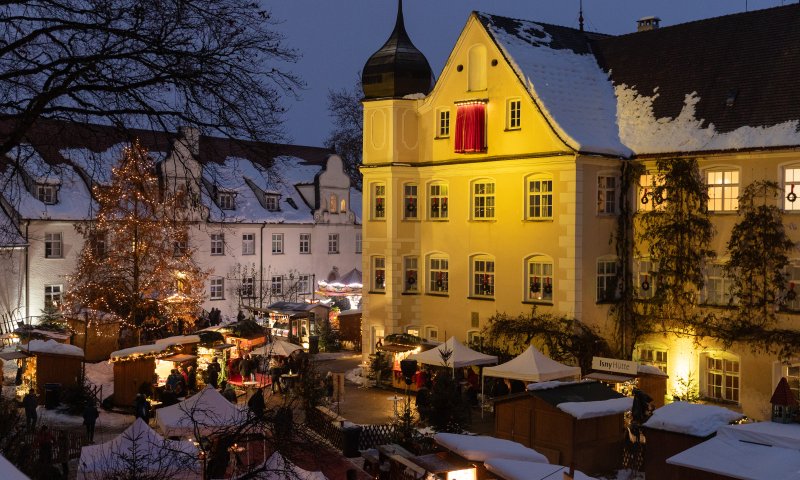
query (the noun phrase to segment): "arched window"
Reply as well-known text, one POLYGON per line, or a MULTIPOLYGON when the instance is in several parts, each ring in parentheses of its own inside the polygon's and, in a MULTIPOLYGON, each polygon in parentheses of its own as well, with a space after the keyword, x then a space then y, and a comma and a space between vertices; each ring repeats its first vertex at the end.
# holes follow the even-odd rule
POLYGON ((553 301, 554 281, 553 261, 550 257, 543 255, 533 255, 527 259, 525 264, 526 278, 526 293, 525 297, 526 301, 541 302, 547 302, 551 303, 553 301))
POLYGON ((470 261, 472 273, 471 284, 471 296, 489 298, 493 298, 495 290, 495 261, 493 257, 486 255, 474 255, 470 261))
POLYGON ((482 45, 475 45, 469 49, 469 59, 468 68, 469 72, 468 83, 468 90, 472 91, 485 90, 487 87, 487 59, 486 47, 482 45))
POLYGON ((337 208, 337 196, 334 194, 330 194, 329 198, 329 202, 328 211, 331 213, 335 213, 338 211, 337 208))
POLYGON ((347 203, 345 198, 342 198, 340 201, 340 212, 342 213, 346 213, 347 211, 347 203))

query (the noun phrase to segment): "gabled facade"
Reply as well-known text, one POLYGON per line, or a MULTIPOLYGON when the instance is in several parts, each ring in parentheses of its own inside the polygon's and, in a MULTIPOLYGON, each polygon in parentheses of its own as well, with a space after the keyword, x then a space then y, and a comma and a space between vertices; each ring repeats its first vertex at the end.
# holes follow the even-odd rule
MULTIPOLYGON (((243 305, 261 307, 280 300, 302 301, 313 298, 317 280, 328 278, 333 271, 346 272, 360 265, 360 191, 351 187, 340 158, 321 148, 237 141, 201 136, 194 129, 183 129, 173 136, 150 132, 133 132, 156 162, 159 178, 165 190, 183 190, 192 213, 188 238, 176 241, 176 249, 193 248, 198 265, 211 272, 206 284, 204 310, 220 309, 223 316, 234 317, 243 305)), ((15 319, 35 321, 47 303, 58 303, 69 286, 69 275, 73 274, 85 239, 75 229, 76 224, 91 220, 98 207, 90 192, 93 184, 109 183, 112 169, 131 140, 109 127, 44 122, 36 127, 22 145, 12 151, 3 166, 2 181, 6 186, 0 199, 6 219, 1 230, 13 234, 2 248, 11 253, 2 257, 9 273, 2 284, 3 312, 15 319), (11 168, 19 160, 20 169, 11 168)))
MULTIPOLYGON (((364 93, 364 339, 366 354, 384 334, 407 332, 439 342, 452 335, 466 342, 475 338, 494 313, 524 314, 533 306, 544 311, 575 317, 611 339, 616 326, 608 311, 617 294, 619 263, 614 242, 620 212, 621 168, 624 162, 641 163, 652 172, 657 158, 696 157, 709 188, 716 251, 722 261, 735 216, 738 188, 758 179, 778 180, 790 191, 800 170, 799 47, 800 6, 789 6, 614 37, 475 12, 470 16, 432 90, 384 97, 364 93)), ((800 386, 800 363, 782 362, 776 356, 752 354, 746 345, 726 350, 710 341, 696 346, 691 340, 660 336, 642 340, 634 349, 634 360, 658 366, 670 375, 669 396, 679 391, 678 381, 691 377, 703 398, 739 406, 749 417, 767 418, 770 395, 779 378, 792 371, 800 386)), ((626 252, 639 295, 645 294, 655 270, 650 259, 626 252)), ((709 265, 703 307, 712 308, 724 298, 725 285, 716 265, 709 265)), ((625 192, 633 201, 623 207, 634 212, 643 208, 639 188, 625 192)), ((780 321, 800 328, 794 311, 786 310, 780 321)), ((786 200, 785 224, 793 224, 794 203, 786 200)))

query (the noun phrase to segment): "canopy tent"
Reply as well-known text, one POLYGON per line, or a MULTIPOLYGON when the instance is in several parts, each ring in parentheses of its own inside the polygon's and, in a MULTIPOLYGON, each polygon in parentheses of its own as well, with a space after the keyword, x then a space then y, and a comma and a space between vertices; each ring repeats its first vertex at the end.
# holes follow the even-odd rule
POLYGON ((453 336, 444 343, 435 348, 409 356, 408 358, 423 364, 443 366, 451 368, 459 368, 474 365, 484 365, 497 363, 497 356, 488 355, 475 351, 467 347, 460 342, 453 336), (446 363, 443 359, 441 354, 447 352, 452 352, 446 363))
POLYGON ((247 476, 250 478, 255 478, 261 480, 282 480, 288 478, 300 480, 328 480, 326 476, 320 471, 309 471, 301 468, 289 461, 278 452, 274 452, 262 465, 263 469, 262 473, 258 473, 253 477, 247 476))
POLYGON ((214 387, 208 386, 196 394, 177 404, 156 410, 156 419, 158 424, 165 436, 187 436, 195 434, 195 423, 200 435, 212 435, 217 429, 238 425, 246 419, 247 412, 225 399, 214 387))
POLYGON ((200 474, 197 449, 191 442, 167 440, 155 432, 141 419, 137 420, 118 436, 110 441, 99 445, 90 445, 82 448, 79 462, 77 478, 81 480, 98 477, 109 478, 134 473, 155 478, 196 479, 200 474))
POLYGON ((280 339, 277 339, 272 342, 263 346, 254 349, 251 353, 261 355, 265 355, 288 356, 295 351, 304 349, 300 346, 280 339))
POLYGON ((30 478, 21 472, 9 461, 4 457, 0 454, 0 478, 7 480, 30 480, 30 478))
POLYGON ((564 365, 546 356, 533 346, 529 346, 527 350, 513 359, 500 365, 484 368, 484 376, 506 378, 531 382, 541 382, 569 377, 580 377, 581 371, 579 367, 572 367, 564 365))

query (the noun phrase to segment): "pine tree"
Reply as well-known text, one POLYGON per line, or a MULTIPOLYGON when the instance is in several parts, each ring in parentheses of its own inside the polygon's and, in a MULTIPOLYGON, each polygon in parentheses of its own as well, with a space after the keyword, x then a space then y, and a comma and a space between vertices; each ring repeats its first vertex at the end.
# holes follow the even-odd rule
POLYGON ((180 192, 166 194, 160 187, 153 161, 137 142, 125 149, 121 162, 112 171, 110 185, 94 185, 93 195, 99 205, 95 221, 75 226, 85 239, 76 271, 72 277, 67 295, 67 302, 74 311, 87 308, 115 314, 121 318, 123 325, 151 331, 171 325, 192 323, 202 300, 203 286, 207 273, 196 265, 187 244, 189 211, 184 207, 186 203, 180 192))

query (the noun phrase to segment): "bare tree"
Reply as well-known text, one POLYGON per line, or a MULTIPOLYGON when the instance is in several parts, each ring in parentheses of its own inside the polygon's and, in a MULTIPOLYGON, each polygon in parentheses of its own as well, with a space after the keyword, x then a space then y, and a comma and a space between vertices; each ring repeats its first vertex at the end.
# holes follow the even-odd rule
POLYGON ((335 151, 343 159, 345 170, 356 187, 360 189, 362 184, 362 179, 359 167, 362 161, 363 151, 363 107, 360 101, 363 95, 360 80, 351 89, 329 90, 328 95, 328 106, 329 114, 333 119, 333 127, 325 142, 325 146, 335 151))
POLYGON ((5 117, 0 154, 4 154, 23 141, 27 132, 41 118, 142 127, 173 131, 180 125, 189 125, 228 136, 267 140, 280 138, 281 94, 293 94, 301 84, 298 78, 286 70, 286 62, 296 61, 297 53, 284 45, 282 35, 274 30, 275 20, 258 3, 245 0, 34 0, 2 2, 0 6, 0 114, 5 117))

